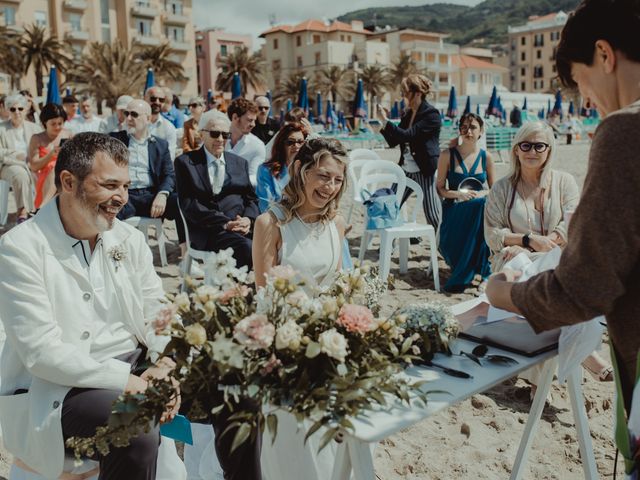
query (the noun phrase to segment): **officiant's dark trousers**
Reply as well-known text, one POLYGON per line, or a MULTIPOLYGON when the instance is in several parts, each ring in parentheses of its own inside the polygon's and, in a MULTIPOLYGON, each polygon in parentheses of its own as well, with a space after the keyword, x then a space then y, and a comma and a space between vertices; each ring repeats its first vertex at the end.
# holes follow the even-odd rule
MULTIPOLYGON (((128 447, 110 449, 110 453, 106 456, 95 455, 92 459, 99 461, 100 467, 99 480, 155 480, 158 451, 160 440, 159 427, 155 426, 147 433, 143 433, 132 439, 128 447)), ((97 427, 106 425, 109 418, 113 402, 123 393, 119 391, 100 389, 72 388, 65 397, 62 407, 62 429, 64 441, 73 436, 82 437, 89 437, 94 435, 97 427)), ((139 359, 144 360, 141 349, 137 349, 133 353, 118 357, 119 359, 135 365, 139 359)))

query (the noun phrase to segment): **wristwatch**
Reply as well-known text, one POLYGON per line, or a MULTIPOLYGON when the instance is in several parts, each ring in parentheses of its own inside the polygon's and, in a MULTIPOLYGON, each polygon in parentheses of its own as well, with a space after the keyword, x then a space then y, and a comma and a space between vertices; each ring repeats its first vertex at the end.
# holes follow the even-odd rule
POLYGON ((522 246, 525 248, 529 248, 530 246, 530 237, 528 233, 522 237, 522 246))

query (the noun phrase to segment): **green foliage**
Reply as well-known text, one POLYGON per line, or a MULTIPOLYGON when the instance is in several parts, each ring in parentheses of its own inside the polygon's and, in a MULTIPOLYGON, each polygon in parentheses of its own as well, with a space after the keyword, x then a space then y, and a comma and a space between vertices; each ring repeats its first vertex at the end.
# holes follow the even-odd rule
POLYGON ((215 88, 224 91, 231 91, 234 73, 238 72, 241 82, 242 94, 245 95, 250 84, 256 91, 264 87, 265 81, 263 66, 263 60, 259 52, 250 54, 247 47, 244 46, 236 49, 221 59, 221 64, 222 72, 218 75, 215 88))

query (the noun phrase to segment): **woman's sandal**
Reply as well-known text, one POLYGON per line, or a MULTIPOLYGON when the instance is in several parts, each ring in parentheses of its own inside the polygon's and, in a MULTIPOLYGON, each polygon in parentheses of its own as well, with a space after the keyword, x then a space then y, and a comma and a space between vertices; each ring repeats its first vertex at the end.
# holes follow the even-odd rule
POLYGON ((600 371, 596 371, 584 364, 582 365, 596 381, 603 382, 612 382, 614 379, 614 371, 611 365, 604 366, 600 371))

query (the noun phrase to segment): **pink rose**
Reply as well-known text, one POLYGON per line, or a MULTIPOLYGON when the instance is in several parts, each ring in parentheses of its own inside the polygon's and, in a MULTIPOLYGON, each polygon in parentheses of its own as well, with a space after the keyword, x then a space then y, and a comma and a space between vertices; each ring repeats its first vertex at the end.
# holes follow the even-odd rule
POLYGON ((290 281, 295 277, 296 273, 290 266, 286 265, 279 265, 271 268, 268 273, 268 276, 272 278, 286 280, 290 281))
POLYGON ((364 334, 374 329, 376 324, 373 314, 370 309, 364 306, 349 304, 344 304, 340 309, 338 316, 337 323, 345 328, 348 332, 364 334))
POLYGON ((155 319, 152 323, 154 329, 156 334, 160 334, 170 326, 174 318, 178 308, 175 304, 170 304, 163 307, 159 310, 155 319))
POLYGON ((273 353, 269 359, 260 370, 260 375, 265 376, 269 374, 274 370, 282 366, 282 363, 273 353))
POLYGON ((248 296, 251 291, 249 287, 245 285, 238 285, 234 287, 227 290, 223 292, 219 299, 219 304, 225 305, 229 303, 233 298, 238 297, 244 297, 248 296))
POLYGON ((234 337, 240 344, 245 346, 250 349, 256 350, 261 349, 266 349, 272 345, 275 334, 275 326, 271 323, 265 315, 257 314, 253 314, 239 321, 234 328, 234 337))

